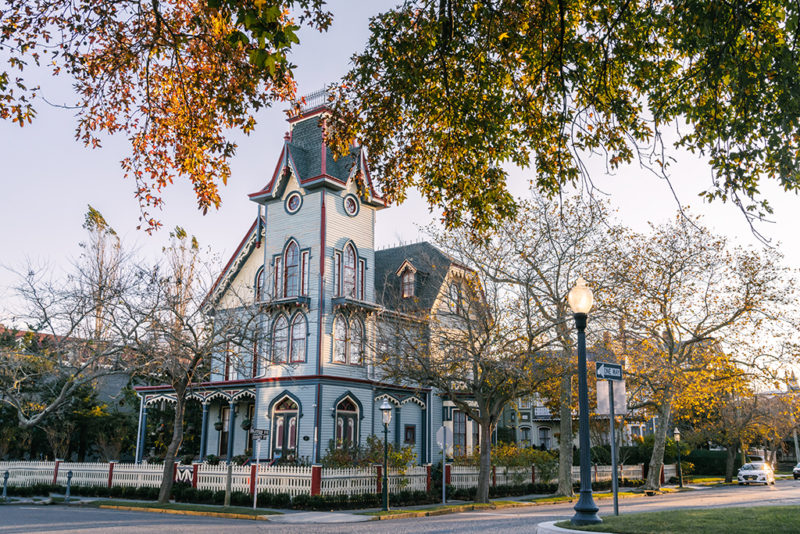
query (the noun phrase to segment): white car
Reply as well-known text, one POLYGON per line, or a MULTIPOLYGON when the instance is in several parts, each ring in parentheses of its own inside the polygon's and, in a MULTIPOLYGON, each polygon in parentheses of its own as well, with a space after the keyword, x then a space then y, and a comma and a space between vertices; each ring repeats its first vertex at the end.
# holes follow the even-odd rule
POLYGON ((800 463, 798 463, 793 469, 793 477, 796 481, 799 477, 800 479, 800 463))
POLYGON ((753 462, 743 465, 738 472, 738 481, 739 485, 754 483, 769 485, 775 483, 774 473, 770 465, 764 462, 753 462))

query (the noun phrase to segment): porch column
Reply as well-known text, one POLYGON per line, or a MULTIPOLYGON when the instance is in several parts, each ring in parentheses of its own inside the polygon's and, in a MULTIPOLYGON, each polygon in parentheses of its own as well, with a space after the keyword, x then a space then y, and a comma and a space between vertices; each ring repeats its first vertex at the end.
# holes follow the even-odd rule
POLYGON ((235 404, 233 400, 229 400, 229 416, 228 439, 227 461, 230 465, 233 455, 234 434, 235 428, 235 404))
POLYGON ((137 454, 136 463, 141 463, 143 458, 144 452, 145 447, 146 449, 146 441, 147 409, 147 405, 143 404, 142 408, 141 421, 139 429, 139 433, 138 440, 140 445, 137 448, 137 454))
POLYGON ((401 433, 402 429, 401 420, 401 406, 399 405, 395 407, 395 446, 397 451, 401 450, 402 444, 402 440, 401 433))
POLYGON ((207 449, 207 438, 208 426, 207 422, 208 418, 208 411, 209 407, 207 402, 204 401, 202 404, 202 416, 201 433, 201 437, 199 459, 201 463, 205 460, 207 449))
POLYGON ((421 419, 420 440, 420 450, 421 454, 420 465, 424 465, 428 463, 426 443, 427 443, 427 406, 422 408, 421 409, 421 414, 420 421, 421 419))

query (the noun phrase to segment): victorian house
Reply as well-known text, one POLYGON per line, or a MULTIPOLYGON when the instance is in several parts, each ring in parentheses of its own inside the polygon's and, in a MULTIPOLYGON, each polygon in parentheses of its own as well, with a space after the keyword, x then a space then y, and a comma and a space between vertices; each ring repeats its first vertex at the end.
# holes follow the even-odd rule
MULTIPOLYGON (((299 114, 289 119, 289 131, 273 171, 263 187, 248 196, 259 212, 206 299, 213 314, 234 313, 238 301, 230 296, 246 294, 258 311, 264 342, 254 343, 251 351, 227 351, 212 358, 210 381, 194 385, 190 397, 203 405, 199 457, 214 454, 226 458, 242 454, 255 455, 253 430, 269 430, 260 448, 260 461, 296 459, 317 463, 329 447, 352 443, 364 444, 368 435, 384 433, 379 406, 385 398, 394 406, 388 439, 397 446, 413 446, 419 463, 437 462, 442 456, 435 442, 435 431, 444 423, 453 427, 465 450, 477 442, 471 423, 428 387, 385 382, 373 362, 377 322, 396 311, 430 312, 456 264, 429 244, 421 243, 376 251, 373 238, 377 211, 388 208, 373 185, 365 150, 353 146, 350 155, 335 160, 323 139, 326 93, 313 94, 299 114)), ((147 407, 170 401, 173 392, 163 385, 136 388, 142 399, 139 458, 145 450, 147 407)))

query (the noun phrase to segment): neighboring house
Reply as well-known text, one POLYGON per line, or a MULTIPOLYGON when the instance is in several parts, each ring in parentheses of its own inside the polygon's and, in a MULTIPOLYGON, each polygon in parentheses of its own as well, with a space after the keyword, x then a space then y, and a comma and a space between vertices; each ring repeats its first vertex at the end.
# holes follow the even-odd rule
MULTIPOLYGON (((376 213, 387 206, 374 188, 364 150, 354 146, 349 156, 335 160, 323 139, 321 123, 327 110, 324 92, 310 97, 299 115, 288 119, 290 129, 268 185, 248 196, 258 205, 258 214, 206 299, 214 313, 235 313, 240 303, 232 294, 245 295, 260 308, 265 341, 244 355, 228 351, 213 358, 210 382, 194 385, 190 398, 202 403, 201 455, 254 455, 252 429, 269 429, 269 441, 262 444, 261 460, 296 459, 318 462, 332 442, 338 447, 347 442, 364 444, 370 434, 383 434, 379 405, 387 398, 394 409, 388 437, 396 446, 413 445, 419 464, 441 460, 434 434, 446 418, 467 449, 476 443, 471 423, 428 388, 382 381, 372 362, 377 323, 394 314, 430 309, 458 266, 431 245, 422 243, 375 251, 374 237, 376 213)), ((142 399, 142 424, 146 423, 147 407, 160 402, 175 402, 169 386, 137 387, 142 399)))

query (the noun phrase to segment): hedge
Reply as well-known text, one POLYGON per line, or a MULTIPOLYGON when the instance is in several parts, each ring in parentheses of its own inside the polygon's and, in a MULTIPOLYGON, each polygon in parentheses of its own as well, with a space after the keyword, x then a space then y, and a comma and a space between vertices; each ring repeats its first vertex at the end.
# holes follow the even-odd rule
MULTIPOLYGON (((298 495, 293 497, 286 493, 259 492, 258 503, 260 507, 268 508, 314 510, 338 510, 380 507, 382 495, 373 493, 350 495, 298 495)), ((122 498, 155 501, 158 497, 159 488, 142 487, 138 488, 115 486, 72 486, 71 494, 77 496, 122 498)), ((216 491, 197 489, 185 483, 174 483, 172 497, 177 502, 220 505, 224 503, 225 490, 216 491)), ((554 494, 557 490, 557 484, 528 483, 516 485, 501 485, 489 488, 490 498, 536 494, 554 494)), ((441 502, 441 491, 430 492, 405 490, 390 495, 389 500, 392 505, 398 507, 441 502)), ((53 493, 64 493, 67 489, 62 485, 38 484, 31 486, 8 486, 8 496, 28 497, 53 493)), ((447 495, 449 499, 474 500, 477 488, 460 489, 447 485, 447 495)), ((249 493, 235 491, 231 493, 231 506, 248 506, 252 504, 252 497, 249 493)), ((620 486, 635 487, 643 485, 645 481, 623 479, 620 486)), ((593 490, 611 489, 611 481, 592 483, 593 490)), ((578 490, 580 485, 575 484, 573 489, 578 490)))

